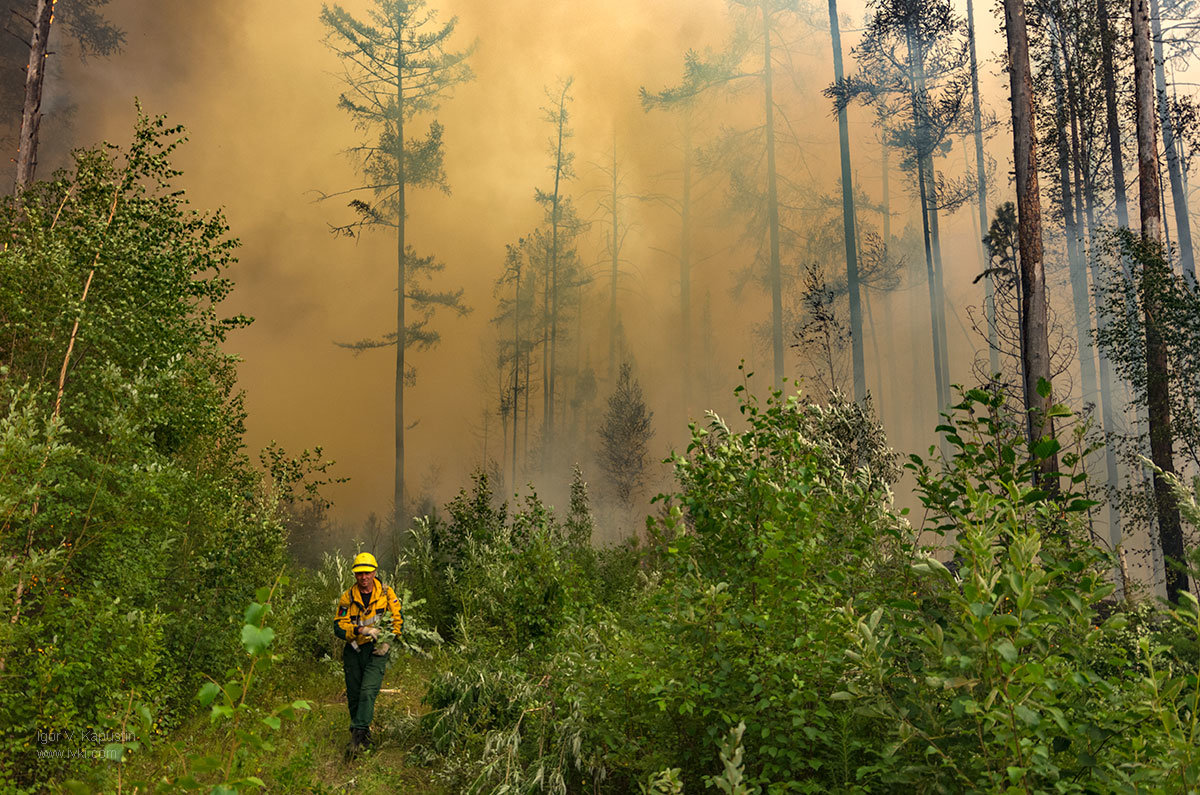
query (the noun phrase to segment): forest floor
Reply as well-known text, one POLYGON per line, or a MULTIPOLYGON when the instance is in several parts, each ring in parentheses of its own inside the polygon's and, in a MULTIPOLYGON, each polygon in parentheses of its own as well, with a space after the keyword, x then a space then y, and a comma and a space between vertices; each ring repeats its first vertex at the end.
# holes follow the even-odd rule
MULTIPOLYGON (((372 733, 374 748, 348 763, 344 758, 349 722, 340 662, 324 660, 306 669, 280 674, 266 703, 285 703, 299 698, 308 701, 313 708, 284 723, 278 732, 263 731, 262 735, 273 747, 253 753, 242 773, 261 777, 271 793, 311 793, 315 795, 391 793, 450 793, 433 778, 434 769, 418 765, 409 758, 417 751, 412 741, 418 719, 427 709, 421 702, 437 662, 401 656, 388 670, 376 707, 372 733)), ((129 760, 122 773, 123 781, 177 779, 183 776, 188 756, 213 753, 226 744, 226 726, 212 727, 206 710, 190 718, 143 757, 129 760)), ((107 792, 130 791, 128 785, 121 787, 114 768, 104 788, 107 792)))

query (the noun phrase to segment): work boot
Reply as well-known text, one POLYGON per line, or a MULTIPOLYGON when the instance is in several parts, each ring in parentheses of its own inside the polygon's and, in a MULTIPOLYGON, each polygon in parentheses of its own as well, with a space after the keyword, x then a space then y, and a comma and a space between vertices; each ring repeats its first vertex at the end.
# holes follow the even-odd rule
POLYGON ((361 735, 360 746, 365 750, 369 750, 373 748, 373 740, 369 727, 361 730, 361 735))
POLYGON ((345 750, 345 760, 350 761, 356 758, 359 752, 365 745, 365 730, 356 728, 350 729, 350 740, 345 750))

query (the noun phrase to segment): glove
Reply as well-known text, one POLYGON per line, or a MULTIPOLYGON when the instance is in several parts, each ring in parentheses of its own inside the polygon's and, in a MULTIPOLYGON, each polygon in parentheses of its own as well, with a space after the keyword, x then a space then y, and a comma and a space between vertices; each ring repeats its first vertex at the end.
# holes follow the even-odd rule
POLYGON ((380 629, 376 627, 360 627, 358 631, 360 635, 368 638, 373 642, 380 634, 380 629))
POLYGON ((381 644, 377 644, 376 648, 372 651, 374 656, 383 656, 387 655, 390 649, 390 643, 383 643, 381 644))

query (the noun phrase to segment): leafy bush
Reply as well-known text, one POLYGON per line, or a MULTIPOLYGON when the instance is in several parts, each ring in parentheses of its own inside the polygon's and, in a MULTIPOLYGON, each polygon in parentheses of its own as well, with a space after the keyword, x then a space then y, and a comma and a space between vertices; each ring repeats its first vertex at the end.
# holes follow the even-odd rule
POLYGON ((0 221, 7 243, 0 255, 0 359, 6 363, 0 388, 0 573, 8 595, 0 607, 0 725, 0 788, 25 789, 74 772, 77 762, 38 754, 79 748, 40 748, 35 733, 56 728, 95 732, 135 701, 154 703, 158 731, 191 710, 201 671, 224 670, 239 654, 235 634, 224 631, 250 592, 247 583, 268 581, 283 563, 284 535, 279 513, 242 448, 244 409, 236 385, 236 362, 219 347, 228 332, 248 323, 247 318, 221 316, 220 304, 233 286, 226 275, 237 245, 220 214, 195 212, 177 186, 170 158, 182 135, 162 119, 140 116, 132 143, 124 150, 108 146, 76 153, 75 168, 0 204, 0 221))
MULTIPOLYGON (((956 573, 931 556, 914 564, 920 598, 892 600, 870 611, 847 608, 856 621, 848 657, 855 662, 843 691, 833 695, 888 727, 887 741, 872 752, 875 761, 859 769, 860 779, 880 787, 926 787, 936 791, 1134 791, 1177 777, 1186 781, 1197 754, 1182 743, 1195 738, 1195 730, 1177 717, 1197 714, 1194 695, 1177 699, 1197 677, 1155 671, 1164 649, 1155 649, 1149 633, 1138 632, 1137 647, 1130 647, 1125 610, 1102 606, 1115 587, 1109 580, 1113 557, 1088 544, 1085 526, 1089 501, 1069 490, 1055 494, 1033 485, 1039 459, 1058 450, 1044 441, 1027 450, 1014 423, 1002 418, 1003 394, 971 390, 942 427, 955 453, 936 471, 915 455, 912 464, 931 523, 940 531, 951 531, 956 573)), ((1173 610, 1175 621, 1197 630, 1193 613, 1173 610)), ((1130 610, 1145 626, 1145 608, 1130 610)), ((1063 476, 1074 487, 1084 478, 1063 476)), ((1081 462, 1064 455, 1067 466, 1081 462)))
POLYGON ((587 607, 568 599, 545 635, 532 641, 501 620, 469 620, 486 596, 502 599, 499 582, 530 599, 520 577, 537 586, 564 558, 522 557, 507 525, 493 537, 514 546, 510 553, 488 556, 488 576, 452 577, 465 628, 448 671, 434 679, 426 698, 433 710, 423 719, 429 758, 440 758, 451 789, 475 792, 679 792, 888 791, 1169 792, 1194 790, 1199 773, 1200 679, 1188 655, 1200 635, 1200 614, 1193 599, 1176 610, 1111 603, 1113 558, 1090 543, 1082 452, 1062 455, 1064 487, 1054 490, 1035 484, 1041 457, 1060 452, 1053 441, 1027 447, 1001 393, 969 390, 940 427, 951 455, 910 461, 925 508, 924 532, 943 535, 939 548, 918 549, 913 529, 891 509, 887 485, 897 476, 895 462, 867 411, 836 399, 824 408, 774 394, 762 405, 744 395, 741 432, 713 415, 675 462, 680 490, 665 498, 637 585, 587 607), (930 555, 953 554, 952 565, 930 555))

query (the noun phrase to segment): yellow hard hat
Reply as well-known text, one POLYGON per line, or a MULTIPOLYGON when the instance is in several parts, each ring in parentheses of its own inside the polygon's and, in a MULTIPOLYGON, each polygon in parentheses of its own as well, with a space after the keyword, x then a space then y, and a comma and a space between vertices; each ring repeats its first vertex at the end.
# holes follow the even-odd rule
POLYGON ((356 555, 353 561, 352 568, 353 573, 359 573, 373 571, 377 570, 377 561, 371 553, 363 552, 356 555))

